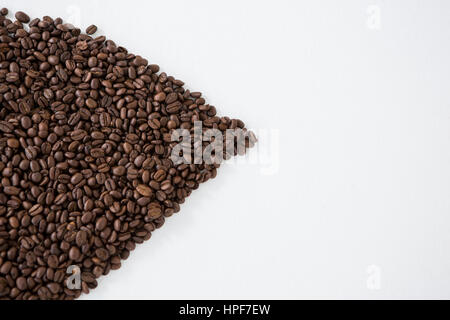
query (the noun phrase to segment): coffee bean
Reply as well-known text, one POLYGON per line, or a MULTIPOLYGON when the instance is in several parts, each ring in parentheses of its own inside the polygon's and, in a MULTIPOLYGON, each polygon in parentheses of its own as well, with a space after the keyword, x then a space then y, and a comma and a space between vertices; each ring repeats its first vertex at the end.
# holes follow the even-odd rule
POLYGON ((48 258, 47 263, 50 268, 57 268, 59 264, 58 257, 55 255, 50 255, 48 258))
POLYGON ((55 55, 52 55, 48 56, 48 62, 52 65, 57 65, 59 62, 59 57, 55 55))
POLYGON ((163 170, 161 169, 156 171, 153 178, 157 181, 160 182, 166 177, 166 172, 163 170))
POLYGON ((105 137, 103 133, 99 131, 95 131, 91 132, 91 137, 94 139, 104 139, 105 137))
POLYGON ((161 92, 159 93, 154 96, 154 100, 160 102, 165 100, 166 98, 166 94, 163 92, 161 92))
POLYGON ((176 113, 180 110, 181 106, 181 102, 177 101, 175 102, 174 102, 170 104, 166 107, 167 112, 171 113, 172 114, 176 113))
POLYGON ((34 216, 40 214, 44 209, 42 205, 40 204, 36 204, 34 205, 30 208, 28 212, 31 215, 29 216, 34 216))
POLYGON ((9 218, 9 223, 13 229, 17 229, 20 225, 19 220, 18 221, 17 217, 14 216, 9 218))
POLYGON ((109 252, 105 249, 103 248, 99 248, 97 249, 96 249, 95 253, 98 258, 102 261, 106 261, 107 260, 109 256, 109 252))
POLYGON ((102 158, 104 157, 104 153, 103 149, 99 148, 93 148, 90 153, 91 156, 95 158, 102 158))
POLYGON ((25 291, 27 288, 27 282, 25 277, 18 277, 16 281, 16 285, 19 290, 21 291, 25 291))
POLYGON ((12 186, 6 186, 3 188, 3 192, 8 195, 18 195, 20 193, 20 189, 16 187, 12 186))
POLYGON ((76 237, 76 242, 77 246, 81 247, 86 244, 87 244, 88 239, 88 235, 85 230, 81 230, 77 232, 76 237))
POLYGON ((86 28, 86 33, 90 35, 94 34, 97 30, 97 26, 93 25, 91 25, 86 28))
POLYGON ((76 173, 71 177, 70 182, 75 185, 82 181, 83 179, 83 177, 81 173, 78 172, 76 173))
POLYGON ((101 231, 107 226, 107 219, 104 217, 100 217, 97 221, 95 227, 96 230, 101 231))
MULTIPOLYGON (((97 66, 98 61, 96 57, 92 56, 88 59, 88 66, 91 68, 95 67, 96 66, 97 66)), ((90 98, 87 100, 91 100, 91 106, 94 102, 95 104, 95 100, 94 100, 90 98)), ((92 108, 94 108, 93 106, 92 108)))
POLYGON ((93 109, 97 107, 97 102, 91 98, 89 98, 86 100, 86 104, 89 108, 93 109))
POLYGON ((112 170, 113 175, 120 176, 124 175, 126 171, 125 167, 121 166, 116 166, 118 167, 114 167, 112 170))
POLYGON ((147 197, 151 196, 152 192, 150 188, 150 187, 141 184, 136 187, 136 191, 141 195, 145 197, 147 197))
POLYGON ((152 203, 150 206, 148 211, 147 214, 150 218, 155 219, 159 218, 160 217, 162 212, 160 207, 159 204, 155 203, 152 203))
MULTIPOLYGON (((170 137, 175 129, 185 129, 194 137, 194 123, 199 120, 204 130, 215 129, 224 134, 229 129, 242 129, 245 140, 237 139, 244 150, 256 144, 256 136, 245 128, 241 120, 218 116, 216 108, 208 104, 200 92, 191 92, 184 88, 184 82, 161 72, 159 66, 140 56, 135 55, 103 36, 91 37, 98 29, 95 25, 88 26, 85 35, 77 28, 64 23, 61 18, 30 19, 24 12, 16 12, 14 22, 6 18, 8 9, 0 9, 0 289, 0 299, 74 299, 96 287, 98 277, 120 268, 122 259, 126 259, 138 244, 150 239, 152 232, 163 225, 166 219, 180 210, 180 205, 200 184, 216 177, 219 164, 197 163, 176 163, 171 156, 176 144, 170 137), (68 289, 67 284, 67 267, 73 264, 81 268, 81 289, 68 289)), ((192 150, 201 154, 209 147, 206 140, 191 144, 192 150)), ((224 145, 232 147, 226 158, 242 153, 233 142, 223 138, 224 145)))
POLYGON ((73 140, 78 141, 83 139, 86 135, 86 131, 79 129, 78 129, 71 132, 70 136, 72 139, 73 140))
POLYGON ((128 154, 133 150, 133 148, 131 144, 127 142, 124 142, 123 145, 124 152, 128 154))
POLYGON ((79 251, 78 247, 72 247, 69 252, 69 259, 73 260, 78 261, 81 255, 80 250, 79 251))
POLYGON ((58 283, 52 282, 54 283, 51 283, 47 284, 47 288, 49 289, 51 293, 55 294, 59 293, 59 292, 61 289, 61 285, 58 283))
POLYGON ((21 122, 21 126, 25 129, 29 129, 32 125, 31 119, 27 116, 22 116, 20 122, 21 122))
POLYGON ((17 20, 23 23, 28 23, 30 21, 30 17, 25 13, 21 11, 17 11, 19 12, 16 12, 15 17, 17 20))
POLYGON ((6 261, 1 265, 0 269, 0 273, 5 274, 3 275, 9 274, 10 271, 12 267, 12 262, 8 261, 6 261))
POLYGON ((13 126, 9 123, 5 121, 1 120, 0 121, 0 131, 4 132, 5 133, 11 133, 13 129, 13 126))
POLYGON ((10 72, 6 74, 6 81, 9 82, 15 82, 19 80, 20 78, 19 74, 16 72, 10 72))
POLYGON ((160 128, 160 123, 158 119, 150 119, 148 122, 149 127, 153 129, 155 129, 155 130, 160 128))
POLYGON ((14 138, 11 138, 7 140, 7 145, 12 148, 18 148, 20 145, 19 140, 18 140, 14 138))
POLYGON ((166 104, 168 104, 168 105, 176 101, 177 101, 178 97, 178 94, 174 92, 173 92, 169 94, 168 94, 166 98, 165 99, 166 104))
POLYGON ((176 122, 172 120, 169 120, 167 123, 167 128, 170 129, 175 129, 177 126, 176 122))

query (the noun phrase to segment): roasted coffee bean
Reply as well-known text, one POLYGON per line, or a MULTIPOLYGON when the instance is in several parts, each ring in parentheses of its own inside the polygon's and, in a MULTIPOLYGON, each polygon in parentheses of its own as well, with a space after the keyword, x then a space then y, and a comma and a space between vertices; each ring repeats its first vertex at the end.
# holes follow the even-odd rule
POLYGON ((167 112, 172 113, 170 114, 178 113, 182 105, 181 102, 177 101, 170 104, 166 107, 167 112))
POLYGON ((25 277, 18 277, 16 281, 16 285, 19 290, 21 291, 25 291, 27 288, 27 282, 25 277))
POLYGON ((19 12, 16 12, 15 17, 17 20, 23 23, 28 23, 30 21, 30 17, 25 13, 21 11, 17 11, 19 12))
POLYGON ((53 282, 48 284, 47 283, 47 288, 49 289, 52 294, 57 294, 59 293, 61 289, 61 285, 58 283, 53 282))
POLYGON ((9 218, 9 223, 13 229, 17 229, 20 225, 19 220, 18 221, 17 217, 13 216, 14 217, 9 218))
POLYGON ((20 193, 20 189, 16 187, 12 186, 6 186, 3 188, 3 192, 7 195, 18 195, 20 193))
POLYGON ((107 226, 107 222, 108 223, 106 218, 104 217, 100 217, 97 221, 95 225, 95 229, 99 231, 105 230, 103 229, 107 226))
POLYGON ((87 106, 92 109, 96 108, 97 106, 97 102, 91 98, 88 98, 86 101, 86 106, 87 106))
POLYGON ((98 258, 102 261, 106 261, 107 260, 109 256, 109 252, 105 249, 103 248, 99 248, 97 249, 96 249, 95 253, 98 258))
POLYGON ((82 181, 83 179, 83 175, 80 173, 78 172, 76 173, 71 177, 70 182, 75 185, 82 181))
POLYGON ((168 104, 168 105, 176 101, 177 101, 178 97, 178 94, 175 92, 171 92, 173 93, 168 94, 165 99, 166 104, 168 104))
POLYGON ((0 131, 4 132, 5 133, 11 133, 13 129, 13 126, 9 123, 5 121, 0 120, 0 131))
POLYGON ((154 100, 160 102, 165 100, 166 98, 166 94, 164 92, 160 92, 154 96, 154 100))
POLYGON ((86 231, 82 230, 78 231, 75 238, 77 246, 81 247, 87 243, 88 239, 88 235, 86 231))
MULTIPOLYGON (((208 104, 200 92, 191 92, 183 87, 184 82, 166 74, 156 65, 101 36, 91 37, 98 29, 95 25, 88 26, 84 35, 81 30, 64 23, 61 18, 30 19, 24 12, 16 12, 16 22, 6 18, 9 10, 2 8, 0 15, 0 299, 74 299, 96 287, 97 278, 119 268, 137 244, 149 239, 153 231, 163 225, 166 219, 180 210, 180 205, 202 183, 216 176, 219 164, 176 162, 171 155, 178 142, 171 139, 175 129, 184 129, 191 137, 192 152, 203 154, 213 149, 206 139, 195 140, 194 124, 199 121, 205 129, 214 129, 222 132, 224 146, 231 146, 225 158, 240 154, 257 142, 255 135, 246 129, 241 120, 217 116, 216 108, 208 104), (67 285, 70 265, 81 268, 81 289, 70 289, 67 285), (227 129, 241 129, 240 135, 245 135, 245 140, 238 139, 240 146, 225 139, 227 129)), ((183 142, 182 147, 189 146, 189 142, 183 142)))
POLYGON ((103 149, 99 148, 93 148, 90 153, 91 156, 95 158, 102 158, 104 157, 104 153, 103 149))
POLYGON ((97 26, 93 25, 91 25, 86 28, 86 32, 89 36, 90 35, 94 34, 97 30, 97 26))
POLYGON ((72 247, 69 252, 69 259, 77 261, 81 256, 80 249, 79 251, 78 247, 72 247))
POLYGON ((14 138, 11 138, 7 140, 7 143, 8 147, 14 148, 18 148, 20 145, 19 140, 18 140, 14 138))
POLYGON ((76 141, 81 140, 86 136, 86 131, 79 129, 72 131, 70 135, 71 139, 76 141))
POLYGON ((50 268, 57 268, 59 264, 58 257, 55 255, 50 255, 47 260, 47 263, 50 268))
POLYGON ((112 170, 113 175, 117 176, 121 176, 125 174, 126 170, 125 167, 121 166, 116 166, 118 167, 114 167, 112 170))
POLYGON ((159 182, 163 180, 166 176, 166 172, 163 170, 161 169, 156 171, 153 178, 155 178, 153 179, 159 182))
POLYGON ((145 185, 141 185, 143 184, 136 186, 136 191, 141 195, 145 197, 150 197, 152 193, 151 188, 145 185))

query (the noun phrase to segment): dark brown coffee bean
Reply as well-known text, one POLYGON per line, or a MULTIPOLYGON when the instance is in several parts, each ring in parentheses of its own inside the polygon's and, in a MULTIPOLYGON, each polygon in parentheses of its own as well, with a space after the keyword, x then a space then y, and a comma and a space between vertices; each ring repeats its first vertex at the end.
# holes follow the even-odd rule
POLYGON ((81 230, 77 232, 76 237, 76 243, 78 247, 81 247, 87 244, 88 239, 88 235, 86 231, 82 230, 81 230))
POLYGON ((83 177, 81 173, 76 173, 71 177, 70 182, 75 185, 82 181, 83 179, 83 177))
POLYGON ((9 274, 10 271, 12 267, 12 263, 10 261, 6 261, 1 265, 0 269, 0 273, 5 274, 3 275, 9 274))
POLYGON ((5 121, 0 120, 0 131, 4 132, 5 133, 11 133, 13 129, 13 126, 9 123, 5 121))
POLYGON ((58 257, 55 255, 50 255, 47 260, 47 263, 50 268, 57 268, 59 264, 58 257))
POLYGON ((107 219, 104 217, 100 217, 97 221, 95 227, 96 230, 101 231, 106 227, 107 223, 107 219))
POLYGON ((102 248, 98 248, 95 252, 96 256, 102 261, 106 261, 109 257, 109 253, 106 249, 102 248))
POLYGON ((17 139, 11 138, 7 140, 7 145, 12 148, 18 148, 20 145, 19 141, 17 139))
POLYGON ((147 214, 150 218, 155 219, 161 216, 161 207, 160 209, 159 205, 153 205, 152 207, 151 205, 147 213, 147 214))
POLYGON ((179 101, 175 101, 177 102, 174 102, 170 104, 166 107, 167 112, 171 113, 172 114, 176 113, 180 110, 181 106, 181 103, 179 101))
POLYGON ((27 116, 23 116, 20 121, 23 128, 25 129, 29 129, 32 125, 31 119, 27 116))
POLYGON ((99 148, 95 148, 91 150, 90 155, 95 158, 100 158, 104 157, 104 153, 103 149, 99 148))
POLYGON ((80 250, 79 251, 78 247, 72 247, 69 252, 69 259, 77 261, 80 259, 81 255, 80 250))
POLYGON ((9 82, 15 82, 19 80, 20 78, 19 74, 15 72, 10 72, 6 74, 6 81, 9 82))
POLYGON ((87 106, 92 109, 96 108, 97 106, 97 102, 91 98, 88 98, 86 101, 86 106, 87 106))
POLYGON ((157 181, 160 182, 166 177, 166 172, 163 170, 161 169, 156 171, 153 178, 157 181))
POLYGON ((59 62, 59 57, 55 55, 52 55, 48 56, 48 62, 52 65, 57 65, 59 62))
POLYGON ((105 137, 105 136, 102 132, 98 131, 94 131, 92 132, 91 133, 91 137, 94 139, 104 139, 105 137))
MULTIPOLYGON (((88 60, 88 65, 90 68, 94 68, 93 67, 97 66, 98 61, 96 57, 90 57, 88 60)), ((96 100, 90 99, 87 100, 92 100, 91 103, 92 106, 92 102, 96 102, 94 101, 96 100)))
POLYGON ((42 205, 40 204, 36 204, 34 205, 30 208, 28 212, 31 215, 29 216, 34 216, 40 214, 44 209, 42 205))
POLYGON ((159 93, 154 96, 154 100, 160 102, 164 101, 166 98, 166 94, 163 92, 161 92, 159 93))
POLYGON ((131 144, 127 142, 124 142, 123 145, 124 152, 128 154, 133 150, 133 148, 131 144))
POLYGON ((30 17, 28 15, 21 11, 17 11, 19 12, 16 12, 15 17, 17 20, 23 23, 28 23, 30 21, 30 17))
POLYGON ((61 285, 58 283, 52 282, 54 283, 51 283, 47 284, 47 288, 49 289, 51 293, 55 294, 59 293, 61 289, 61 285))
POLYGON ((18 221, 17 217, 14 216, 9 218, 9 223, 12 228, 16 229, 20 226, 19 219, 18 221))
POLYGON ((91 25, 86 28, 86 33, 90 35, 94 34, 97 30, 97 26, 93 25, 91 25))
POLYGON ((16 187, 12 186, 6 186, 3 188, 3 192, 8 195, 18 195, 20 193, 20 189, 16 187))
POLYGON ((173 92, 169 94, 168 94, 166 98, 165 99, 166 104, 168 104, 168 105, 174 102, 178 99, 178 94, 174 92, 173 92))
POLYGON ((151 128, 156 130, 156 129, 160 128, 160 123, 158 119, 152 119, 148 121, 148 124, 151 128))
POLYGON ((16 281, 16 285, 17 287, 20 291, 24 291, 26 290, 28 286, 27 287, 27 282, 25 277, 18 277, 16 281))
POLYGON ((152 192, 150 188, 150 187, 141 184, 136 187, 136 191, 141 195, 145 197, 147 197, 151 196, 152 192))
POLYGON ((70 136, 72 139, 73 140, 78 141, 83 139, 86 135, 86 131, 79 129, 78 129, 71 132, 70 136))
POLYGON ((113 175, 120 176, 124 175, 126 171, 125 167, 121 166, 116 166, 118 167, 114 167, 112 170, 113 175))

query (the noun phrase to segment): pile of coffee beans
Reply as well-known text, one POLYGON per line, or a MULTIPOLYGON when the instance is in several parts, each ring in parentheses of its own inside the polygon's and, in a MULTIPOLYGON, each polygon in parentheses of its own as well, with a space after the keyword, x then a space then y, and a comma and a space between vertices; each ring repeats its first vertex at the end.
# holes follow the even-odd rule
MULTIPOLYGON (((96 287, 97 278, 119 268, 137 244, 150 239, 152 231, 162 226, 166 218, 178 212, 182 203, 202 183, 216 176, 218 164, 176 164, 169 158, 175 143, 170 138, 174 129, 193 130, 194 121, 200 121, 204 128, 214 128, 223 132, 228 129, 245 128, 241 120, 217 116, 215 107, 206 103, 200 92, 192 92, 184 88, 184 82, 159 71, 159 67, 117 45, 103 36, 93 37, 98 28, 92 24, 84 32, 58 18, 45 17, 33 19, 23 12, 17 12, 14 18, 8 19, 8 11, 5 7, 0 14, 0 299, 74 299, 96 287), (80 271, 80 287, 69 287, 69 277, 75 275, 80 271)), ((251 147, 257 139, 250 133, 244 147, 251 147)))

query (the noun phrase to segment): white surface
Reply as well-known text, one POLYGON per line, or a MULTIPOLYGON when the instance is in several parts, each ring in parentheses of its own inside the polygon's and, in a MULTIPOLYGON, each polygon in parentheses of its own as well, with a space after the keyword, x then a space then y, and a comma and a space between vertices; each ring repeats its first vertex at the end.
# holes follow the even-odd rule
POLYGON ((93 22, 99 26, 100 34, 160 65, 163 71, 185 81, 189 88, 202 91, 221 114, 243 119, 250 128, 261 129, 260 150, 253 150, 254 155, 264 155, 257 164, 223 165, 216 179, 202 186, 186 201, 179 214, 169 219, 164 227, 153 234, 152 239, 136 249, 120 269, 101 279, 98 288, 83 299, 130 298, 147 299, 204 298, 450 298, 450 65, 450 25, 448 1, 280 1, 70 1, 33 1, 3 0, 2 4, 13 11, 23 10, 33 17, 47 15, 68 19, 84 28, 93 22))

